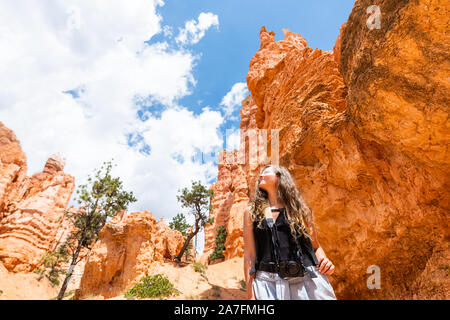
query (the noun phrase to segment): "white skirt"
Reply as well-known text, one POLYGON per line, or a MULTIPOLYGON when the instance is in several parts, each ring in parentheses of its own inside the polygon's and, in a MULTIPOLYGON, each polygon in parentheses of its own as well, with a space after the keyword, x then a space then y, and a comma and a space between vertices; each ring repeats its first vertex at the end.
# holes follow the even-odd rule
POLYGON ((336 296, 327 276, 319 272, 318 266, 308 266, 307 269, 311 272, 315 273, 317 277, 313 277, 306 271, 303 277, 295 277, 284 279, 280 277, 277 273, 273 273, 260 270, 256 271, 255 277, 252 284, 255 296, 257 300, 336 300, 336 296))

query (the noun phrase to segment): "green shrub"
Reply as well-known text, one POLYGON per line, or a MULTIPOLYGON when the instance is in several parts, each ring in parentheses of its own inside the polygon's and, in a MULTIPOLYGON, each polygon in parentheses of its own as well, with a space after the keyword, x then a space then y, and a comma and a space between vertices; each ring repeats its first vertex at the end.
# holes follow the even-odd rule
POLYGON ((155 274, 157 275, 151 276, 147 275, 141 278, 139 283, 134 286, 130 289, 124 294, 125 298, 130 300, 136 298, 140 299, 147 298, 159 298, 166 297, 172 295, 179 295, 179 290, 175 289, 173 284, 165 277, 160 274, 155 274))
POLYGON ((223 253, 225 249, 225 242, 227 235, 226 228, 222 225, 217 229, 216 242, 216 246, 213 253, 209 256, 210 260, 218 259, 220 258, 224 258, 223 253))
POLYGON ((193 266, 195 272, 199 272, 200 274, 204 274, 207 267, 208 266, 195 262, 194 261, 193 266))

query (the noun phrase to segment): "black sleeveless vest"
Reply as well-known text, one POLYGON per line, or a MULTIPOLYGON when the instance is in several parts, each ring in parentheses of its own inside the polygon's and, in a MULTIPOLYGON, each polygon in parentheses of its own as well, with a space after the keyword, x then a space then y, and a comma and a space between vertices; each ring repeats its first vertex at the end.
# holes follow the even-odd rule
MULTIPOLYGON (((278 239, 279 253, 280 261, 291 261, 298 260, 295 253, 296 249, 294 237, 292 236, 285 211, 283 207, 274 223, 273 230, 277 233, 276 238, 278 239)), ((261 222, 261 228, 258 227, 258 221, 253 221, 253 229, 255 241, 256 257, 256 265, 260 262, 276 262, 273 253, 274 248, 273 247, 271 232, 265 219, 261 222)), ((302 234, 298 236, 297 240, 303 254, 303 260, 304 266, 312 266, 318 264, 318 260, 315 254, 311 241, 302 234)))

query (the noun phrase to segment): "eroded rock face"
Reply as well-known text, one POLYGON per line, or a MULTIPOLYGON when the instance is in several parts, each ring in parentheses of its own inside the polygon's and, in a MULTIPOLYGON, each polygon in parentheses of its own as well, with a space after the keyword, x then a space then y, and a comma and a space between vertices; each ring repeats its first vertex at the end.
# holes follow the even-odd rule
POLYGON ((21 151, 20 143, 13 132, 0 122, 0 221, 6 215, 13 203, 9 198, 10 198, 11 189, 17 189, 17 181, 21 181, 25 177, 27 169, 26 162, 26 155, 21 151))
POLYGON ((359 190, 349 199, 358 201, 358 205, 347 202, 357 214, 345 218, 360 230, 350 244, 355 244, 360 257, 349 260, 353 263, 368 261, 380 267, 383 280, 381 290, 368 292, 357 276, 352 283, 361 284, 353 289, 346 287, 342 292, 351 297, 361 293, 369 297, 436 299, 448 299, 450 290, 445 264, 435 264, 430 262, 444 261, 449 254, 449 232, 448 223, 449 201, 449 162, 448 145, 450 138, 448 117, 449 109, 450 37, 448 33, 449 8, 438 1, 357 1, 342 34, 340 69, 348 89, 347 106, 349 118, 348 129, 355 136, 363 170, 346 170, 350 175, 361 180, 359 190), (369 29, 366 25, 367 16, 366 10, 369 5, 378 5, 382 16, 380 29, 369 29), (435 278, 431 285, 435 290, 417 284, 432 274, 435 278), (361 206, 363 200, 368 201, 367 206, 361 206))
POLYGON ((341 26, 339 35, 333 48, 334 61, 340 65, 340 60, 342 41, 342 33, 347 24, 347 22, 346 22, 341 26))
POLYGON ((149 270, 154 262, 163 262, 165 258, 171 259, 181 250, 183 243, 183 237, 181 233, 171 229, 165 225, 164 220, 157 221, 150 211, 146 210, 142 212, 135 212, 128 215, 117 216, 106 224, 99 233, 99 238, 95 244, 84 266, 84 272, 80 282, 80 286, 75 295, 76 300, 88 295, 99 295, 108 298, 120 295, 149 270))
POLYGON ((449 5, 437 0, 427 1, 423 0, 413 1, 364 0, 357 1, 342 33, 341 64, 341 71, 349 90, 347 101, 349 112, 361 138, 367 139, 382 145, 391 145, 410 158, 424 166, 450 171, 450 158, 448 154, 448 142, 450 138, 449 122, 448 118, 450 106, 450 40, 448 19, 450 12, 449 5), (381 14, 380 29, 369 29, 366 25, 367 18, 366 9, 371 5, 378 5, 381 14))
MULTIPOLYGON (((450 140, 448 124, 449 94, 449 40, 445 28, 449 9, 434 1, 357 1, 347 23, 343 25, 333 52, 308 48, 305 38, 286 30, 284 40, 274 42, 274 33, 261 29, 261 48, 251 60, 247 80, 254 104, 244 104, 241 114, 251 114, 258 129, 279 129, 279 162, 289 170, 307 203, 313 210, 320 244, 337 269, 329 278, 339 299, 448 299, 450 290, 448 278, 449 232, 448 223, 449 201, 449 156, 447 148, 450 140), (379 5, 382 14, 381 29, 368 30, 366 8, 371 5, 379 5), (380 269, 380 289, 369 289, 367 284, 370 268, 380 269), (249 111, 256 106, 256 112, 249 111)), ((219 185, 230 184, 230 170, 219 170, 219 185)), ((254 184, 247 179, 248 195, 251 200, 254 184)), ((231 199, 230 186, 218 198, 231 199)), ((233 203, 222 200, 222 208, 233 208, 233 203)), ((221 211, 221 220, 227 221, 227 212, 221 211)), ((250 119, 242 119, 241 125, 251 123, 250 119)), ((247 168, 239 176, 250 176, 247 168)))
MULTIPOLYGON (((345 99, 347 91, 340 74, 332 51, 314 50, 307 46, 306 39, 283 28, 285 39, 275 42, 271 35, 262 26, 260 34, 261 41, 265 40, 265 45, 259 50, 251 60, 247 78, 248 87, 258 108, 256 114, 256 121, 258 129, 279 129, 279 150, 280 158, 285 156, 284 151, 289 143, 299 144, 298 139, 307 137, 305 133, 313 125, 321 125, 321 119, 328 118, 330 128, 337 126, 343 119, 342 113, 345 109, 345 99)), ((314 161, 314 159, 309 159, 305 161, 314 161)))
POLYGON ((53 248, 61 237, 67 234, 62 228, 64 213, 74 188, 74 177, 63 172, 64 160, 57 154, 50 157, 45 165, 43 172, 37 173, 30 177, 26 177, 26 158, 21 150, 20 145, 13 132, 0 123, 0 157, 1 161, 0 176, 0 259, 9 271, 20 272, 32 271, 45 252, 53 248))

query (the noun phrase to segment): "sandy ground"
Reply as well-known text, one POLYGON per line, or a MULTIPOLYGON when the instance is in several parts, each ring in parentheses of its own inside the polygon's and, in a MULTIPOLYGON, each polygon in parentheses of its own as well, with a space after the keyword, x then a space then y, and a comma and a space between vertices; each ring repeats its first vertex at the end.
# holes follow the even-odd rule
MULTIPOLYGON (((246 299, 246 293, 243 289, 244 285, 243 258, 234 258, 212 265, 208 266, 203 275, 195 271, 192 263, 179 265, 169 261, 162 263, 155 263, 149 271, 149 275, 160 273, 168 278, 181 293, 177 296, 172 296, 164 299, 172 299, 177 300, 184 299, 205 300, 209 299, 214 300, 221 300, 225 299, 234 300, 246 299)), ((33 273, 17 273, 9 272, 0 261, 0 300, 43 300, 54 299, 57 295, 59 291, 59 286, 52 286, 51 282, 45 277, 38 281, 38 275, 33 273)), ((104 296, 89 296, 84 299, 104 300, 104 296)), ((121 295, 108 300, 125 300, 125 296, 121 295)), ((73 295, 68 295, 67 299, 73 295)))
POLYGON ((17 273, 9 272, 0 261, 0 300, 47 300, 56 297, 59 291, 59 287, 55 286, 52 286, 51 282, 45 277, 38 281, 39 275, 34 273, 17 273))

